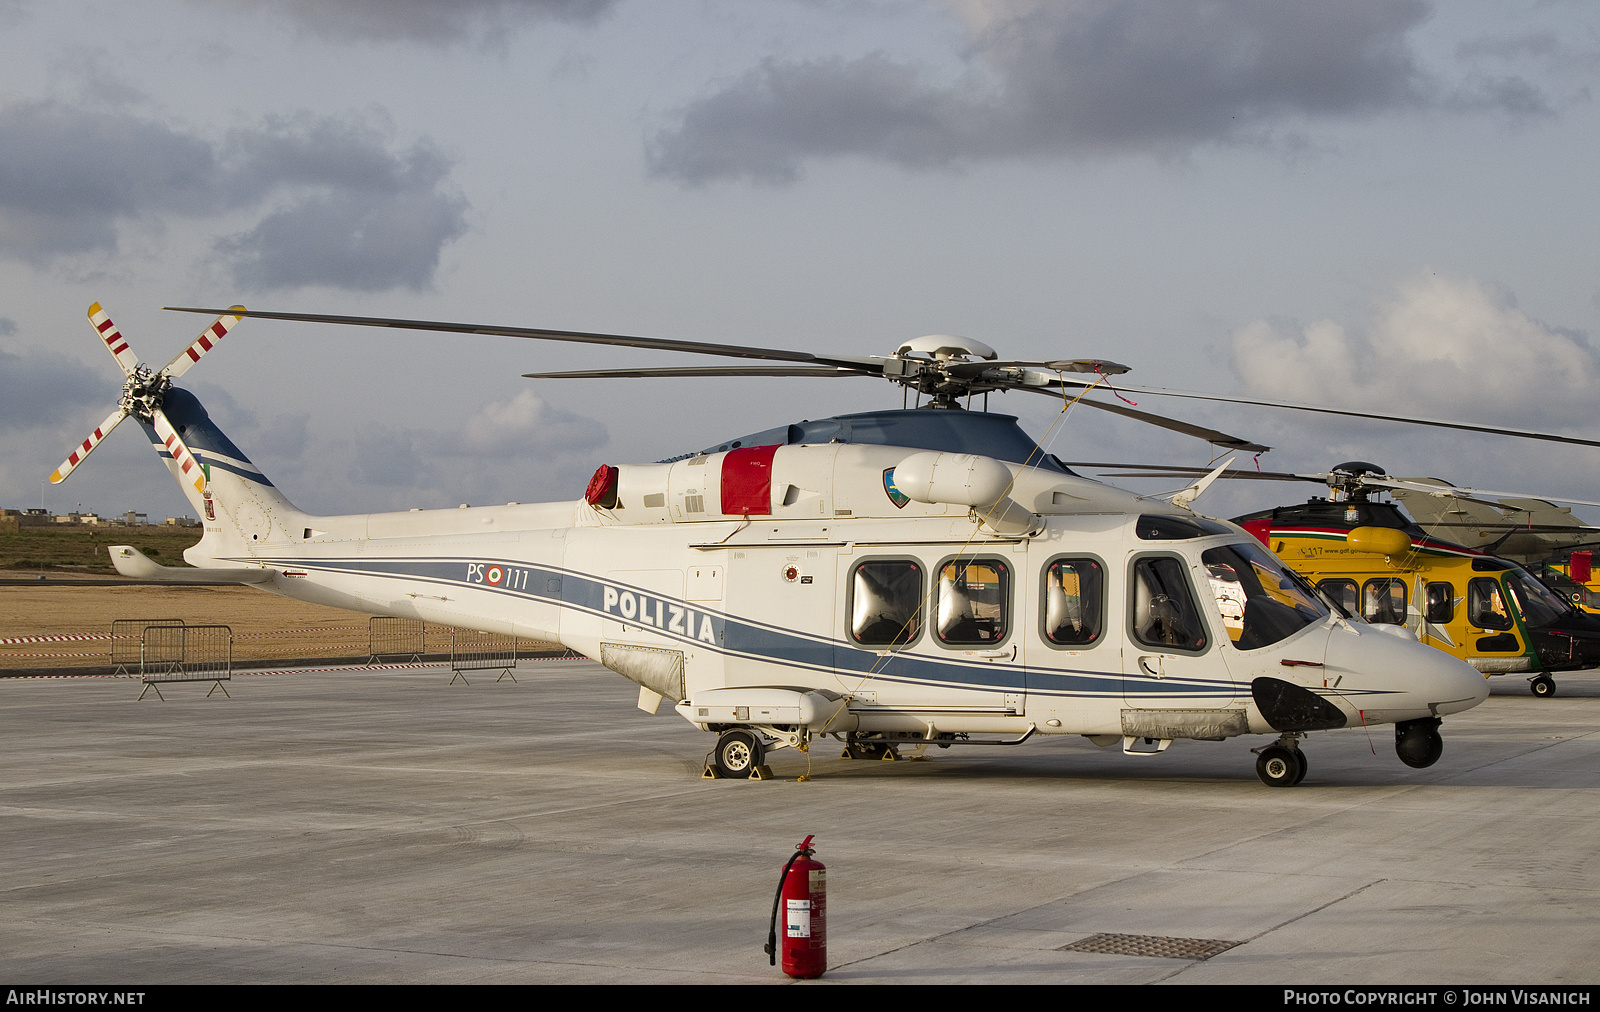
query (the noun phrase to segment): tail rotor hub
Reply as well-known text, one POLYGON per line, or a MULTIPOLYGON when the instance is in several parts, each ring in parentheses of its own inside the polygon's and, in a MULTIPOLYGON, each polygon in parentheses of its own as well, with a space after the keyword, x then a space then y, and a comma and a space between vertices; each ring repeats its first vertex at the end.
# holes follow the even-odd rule
POLYGON ((150 422, 155 411, 159 410, 171 385, 171 379, 164 373, 159 373, 141 362, 125 382, 119 401, 120 407, 128 413, 143 422, 150 422))

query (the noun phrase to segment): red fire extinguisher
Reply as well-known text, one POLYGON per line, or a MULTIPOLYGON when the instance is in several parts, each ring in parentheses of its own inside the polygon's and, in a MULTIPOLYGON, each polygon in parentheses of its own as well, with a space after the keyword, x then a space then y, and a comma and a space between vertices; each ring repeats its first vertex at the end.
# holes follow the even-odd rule
POLYGON ((783 921, 782 971, 791 977, 808 979, 822 976, 826 969, 826 870, 823 864, 813 859, 812 836, 808 835, 799 845, 784 868, 775 897, 765 950, 769 957, 769 964, 776 964, 778 946, 777 927, 781 908, 783 921))

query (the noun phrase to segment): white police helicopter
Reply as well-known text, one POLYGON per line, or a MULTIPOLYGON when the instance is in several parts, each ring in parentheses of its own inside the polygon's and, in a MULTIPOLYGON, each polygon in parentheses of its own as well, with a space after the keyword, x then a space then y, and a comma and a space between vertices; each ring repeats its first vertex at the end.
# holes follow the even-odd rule
POLYGON ((139 420, 204 521, 204 535, 184 556, 195 569, 160 566, 126 545, 112 551, 123 574, 182 582, 230 580, 319 604, 559 642, 638 684, 640 708, 655 713, 664 698, 690 723, 718 735, 707 776, 762 777, 766 752, 837 736, 851 758, 896 758, 901 749, 1019 743, 1036 734, 1074 734, 1137 756, 1162 754, 1174 740, 1274 735, 1256 754, 1262 782, 1292 787, 1307 774, 1301 742, 1310 731, 1393 724, 1399 758, 1413 767, 1431 766, 1442 753, 1441 718, 1478 705, 1489 693, 1480 673, 1393 626, 1371 625, 1326 600, 1242 529, 1188 509, 1221 468, 1163 502, 1074 474, 1019 428, 1014 417, 960 408, 988 391, 1020 389, 1109 410, 1250 452, 1267 448, 1218 431, 1082 396, 1126 367, 1102 360, 1007 362, 976 341, 940 336, 909 341, 890 356, 853 357, 565 331, 227 310, 160 372, 141 364, 97 303, 88 315, 127 378, 118 408, 51 476, 62 481, 125 416, 139 420), (195 396, 171 384, 245 316, 511 336, 691 352, 756 360, 750 365, 529 375, 556 377, 681 376, 882 376, 917 392, 919 407, 835 416, 760 432, 664 463, 600 467, 581 499, 555 503, 330 516, 300 512, 215 425, 195 396))

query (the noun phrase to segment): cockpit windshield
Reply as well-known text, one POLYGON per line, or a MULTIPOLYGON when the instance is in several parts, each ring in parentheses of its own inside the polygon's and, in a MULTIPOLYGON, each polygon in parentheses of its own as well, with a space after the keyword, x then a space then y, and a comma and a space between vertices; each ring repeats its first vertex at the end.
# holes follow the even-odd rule
POLYGON ((1324 619, 1329 614, 1321 600, 1305 583, 1258 543, 1250 542, 1209 549, 1201 555, 1218 606, 1235 647, 1244 651, 1266 646, 1286 638, 1305 626, 1324 619))
POLYGON ((1511 570, 1506 572, 1504 579, 1518 610, 1528 625, 1537 628, 1545 627, 1566 619, 1573 611, 1573 607, 1538 580, 1521 570, 1511 570))

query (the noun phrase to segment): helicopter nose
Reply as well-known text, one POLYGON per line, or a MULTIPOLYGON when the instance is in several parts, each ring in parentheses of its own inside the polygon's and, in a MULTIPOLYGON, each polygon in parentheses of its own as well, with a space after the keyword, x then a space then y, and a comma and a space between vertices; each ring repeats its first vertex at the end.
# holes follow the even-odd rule
POLYGON ((1358 690, 1345 697, 1363 709, 1369 722, 1396 722, 1434 716, 1442 716, 1467 710, 1486 700, 1490 690, 1483 675, 1466 663, 1431 646, 1423 645, 1400 626, 1352 625, 1345 635, 1336 632, 1328 644, 1329 669, 1349 672, 1344 688, 1358 690))

